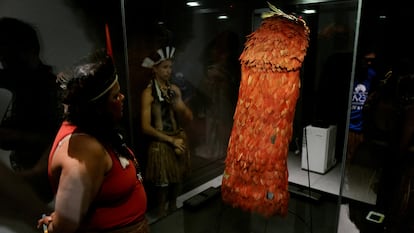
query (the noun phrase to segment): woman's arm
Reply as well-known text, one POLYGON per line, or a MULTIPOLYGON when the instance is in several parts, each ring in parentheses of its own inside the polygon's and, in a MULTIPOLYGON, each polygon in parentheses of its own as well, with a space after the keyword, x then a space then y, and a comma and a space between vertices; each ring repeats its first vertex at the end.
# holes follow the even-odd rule
POLYGON ((71 233, 76 231, 80 225, 90 206, 99 191, 105 175, 112 165, 110 157, 102 145, 94 138, 88 135, 80 134, 78 135, 72 135, 71 139, 63 143, 61 147, 54 156, 52 163, 52 170, 60 169, 59 185, 56 196, 55 205, 55 210, 51 215, 45 217, 39 221, 39 226, 45 221, 48 225, 49 233, 57 232, 62 233, 71 233))

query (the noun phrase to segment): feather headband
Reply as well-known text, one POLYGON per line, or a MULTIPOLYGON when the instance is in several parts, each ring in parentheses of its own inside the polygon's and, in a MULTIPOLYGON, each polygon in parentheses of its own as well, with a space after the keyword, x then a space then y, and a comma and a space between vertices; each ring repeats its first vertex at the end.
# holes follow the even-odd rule
POLYGON ((155 61, 152 59, 148 57, 145 58, 142 63, 142 66, 146 68, 151 68, 155 65, 156 65, 165 60, 172 59, 174 55, 175 51, 175 49, 174 47, 166 46, 166 47, 161 49, 161 48, 157 50, 157 53, 159 57, 159 59, 155 61))

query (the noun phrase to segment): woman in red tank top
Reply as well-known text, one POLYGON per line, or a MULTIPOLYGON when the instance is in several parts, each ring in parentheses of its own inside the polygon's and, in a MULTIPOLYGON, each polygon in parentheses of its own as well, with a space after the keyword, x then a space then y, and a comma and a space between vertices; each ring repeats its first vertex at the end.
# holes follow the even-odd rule
POLYGON ((94 54, 93 59, 86 61, 75 67, 72 71, 63 73, 58 77, 64 90, 63 101, 65 108, 65 120, 57 134, 49 156, 48 171, 50 182, 55 191, 55 202, 54 211, 38 221, 38 227, 46 226, 49 233, 57 232, 61 233, 84 232, 148 233, 149 228, 145 215, 147 204, 147 199, 139 169, 138 163, 117 129, 122 116, 124 96, 120 91, 118 76, 111 58, 101 51, 102 54, 94 54))

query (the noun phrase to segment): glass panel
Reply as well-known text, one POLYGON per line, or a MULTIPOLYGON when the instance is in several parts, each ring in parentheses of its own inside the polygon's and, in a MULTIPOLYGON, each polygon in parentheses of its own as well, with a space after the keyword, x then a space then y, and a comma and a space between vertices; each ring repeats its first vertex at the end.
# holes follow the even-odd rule
POLYGON ((342 208, 349 209, 349 215, 356 227, 363 232, 412 232, 414 228, 412 222, 413 203, 411 186, 413 178, 412 168, 413 122, 412 113, 413 85, 412 80, 413 68, 411 34, 398 29, 412 26, 408 15, 412 8, 399 4, 389 4, 370 1, 363 1, 357 51, 350 99, 349 118, 349 126, 347 138, 346 163, 344 174, 342 208), (399 40, 394 36, 399 33, 399 40))

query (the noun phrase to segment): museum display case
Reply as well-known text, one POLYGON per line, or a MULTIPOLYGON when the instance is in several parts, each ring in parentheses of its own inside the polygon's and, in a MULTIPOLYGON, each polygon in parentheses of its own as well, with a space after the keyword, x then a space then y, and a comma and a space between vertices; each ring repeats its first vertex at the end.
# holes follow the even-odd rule
MULTIPOLYGON (((27 0, 19 2, 7 0, 0 3, 0 15, 15 17, 31 22, 39 31, 42 46, 41 57, 58 73, 95 49, 111 46, 123 91, 126 95, 124 130, 127 141, 132 147, 143 169, 146 169, 148 139, 141 130, 141 94, 151 79, 151 71, 142 66, 143 60, 166 44, 175 48, 171 80, 180 89, 183 101, 192 111, 193 119, 182 124, 188 136, 191 155, 191 174, 183 183, 177 201, 178 209, 161 218, 154 216, 154 207, 157 201, 153 190, 148 183, 148 218, 154 232, 166 232, 173 227, 179 232, 268 232, 272 231, 295 232, 343 232, 344 227, 350 232, 382 232, 387 221, 405 226, 405 218, 411 212, 409 159, 403 156, 413 152, 409 149, 398 151, 400 145, 410 148, 401 133, 410 134, 410 123, 408 116, 412 98, 411 56, 413 48, 410 43, 411 36, 396 28, 397 23, 404 27, 409 21, 409 8, 401 4, 359 0, 299 0, 277 1, 237 0, 206 0, 202 1, 176 0, 133 1, 125 0, 102 3, 98 1, 55 1, 47 0, 34 4, 27 0), (225 170, 229 165, 226 161, 243 74, 240 56, 246 49, 246 42, 264 21, 263 15, 271 11, 269 3, 285 13, 303 21, 309 29, 309 42, 303 62, 299 70, 300 87, 295 109, 285 162, 290 199, 286 216, 277 215, 269 217, 240 209, 222 201, 221 188, 225 170), (354 124, 354 110, 361 110, 366 106, 365 122, 366 126, 365 141, 356 148, 353 155, 348 154, 356 139, 350 127, 354 124), (358 86, 362 62, 375 62, 376 78, 373 82, 371 92, 358 86), (398 220, 390 218, 391 213, 400 213, 398 220), (363 57, 374 50, 376 57, 363 57), (22 3, 33 7, 23 8, 22 3), (399 190, 395 194, 388 190, 399 190)), ((9 151, 1 149, 3 162, 9 166, 9 151)), ((260 117, 264 113, 259 109, 256 114, 260 117)), ((267 192, 267 198, 274 197, 267 192)), ((259 94, 267 90, 257 90, 259 94)))

